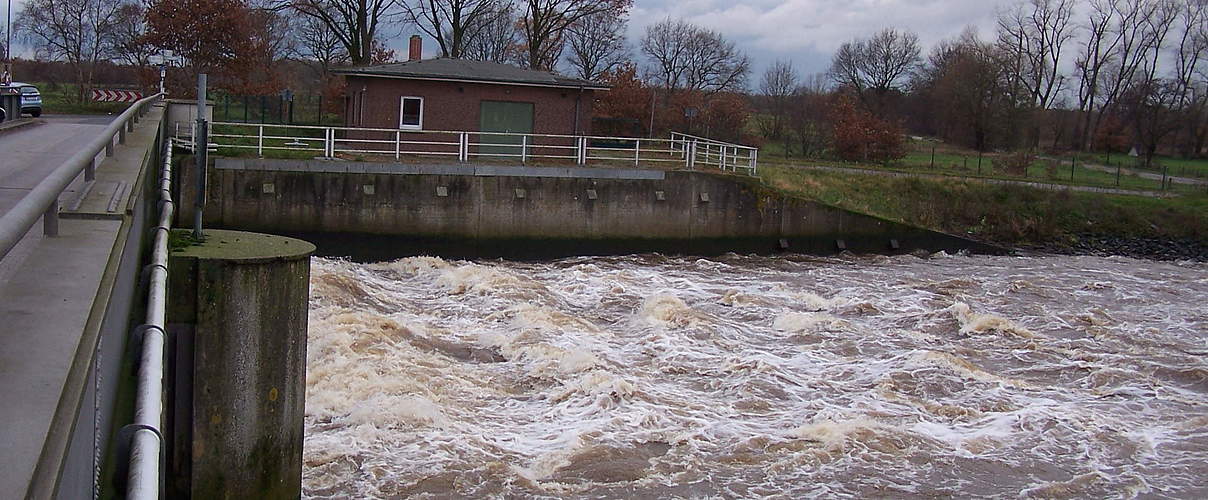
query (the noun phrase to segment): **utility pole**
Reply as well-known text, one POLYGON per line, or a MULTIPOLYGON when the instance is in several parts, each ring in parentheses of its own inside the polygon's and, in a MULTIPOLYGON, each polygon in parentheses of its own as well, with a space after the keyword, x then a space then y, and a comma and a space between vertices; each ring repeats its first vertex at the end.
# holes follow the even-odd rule
POLYGON ((193 237, 198 240, 205 239, 202 229, 203 211, 206 200, 206 181, 208 166, 208 124, 206 118, 207 105, 206 100, 207 74, 203 73, 198 75, 196 133, 194 139, 194 147, 197 170, 197 191, 195 204, 193 237))
POLYGON ((7 0, 6 34, 5 59, 3 66, 0 70, 3 74, 0 80, 0 85, 7 85, 11 83, 12 77, 12 63, 11 40, 12 35, 11 30, 11 20, 12 0, 7 0))

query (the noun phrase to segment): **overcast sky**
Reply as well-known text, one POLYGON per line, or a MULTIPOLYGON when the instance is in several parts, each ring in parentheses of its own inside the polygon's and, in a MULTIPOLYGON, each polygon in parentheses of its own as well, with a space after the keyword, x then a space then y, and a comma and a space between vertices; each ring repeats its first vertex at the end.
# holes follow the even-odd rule
POLYGON ((855 37, 866 37, 887 26, 917 32, 926 53, 935 42, 957 35, 967 26, 973 25, 986 37, 993 32, 995 7, 1005 2, 993 0, 645 0, 636 0, 630 16, 630 40, 635 46, 635 56, 639 56, 636 46, 646 27, 668 17, 681 17, 695 24, 719 31, 750 56, 753 62, 751 84, 755 85, 762 71, 776 59, 790 60, 802 75, 827 71, 832 54, 839 45, 855 37))
MULTIPOLYGON (((752 85, 756 83, 762 71, 776 59, 788 59, 803 76, 828 69, 830 56, 840 44, 854 37, 866 37, 885 27, 908 29, 919 34, 925 51, 940 40, 957 35, 968 25, 976 26, 983 35, 989 36, 993 30, 995 7, 1010 0, 635 0, 630 15, 629 36, 635 58, 642 59, 636 45, 646 27, 667 17, 681 17, 693 23, 719 31, 752 58, 752 85)), ((405 56, 406 36, 415 29, 399 27, 403 35, 390 43, 399 54, 405 56)), ((425 57, 434 55, 435 45, 432 41, 425 41, 425 57)), ((14 15, 24 0, 13 0, 14 15)), ((14 50, 18 55, 26 51, 14 50)))

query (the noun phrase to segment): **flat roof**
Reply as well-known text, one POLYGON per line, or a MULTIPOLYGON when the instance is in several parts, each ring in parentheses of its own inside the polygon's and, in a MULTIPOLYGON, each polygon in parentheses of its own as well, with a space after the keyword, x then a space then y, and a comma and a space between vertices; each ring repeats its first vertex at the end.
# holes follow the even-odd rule
POLYGON ((608 90, 609 86, 595 82, 563 76, 552 72, 527 69, 511 65, 492 62, 445 58, 435 58, 397 63, 355 68, 333 69, 332 73, 353 76, 488 83, 537 86, 593 90, 608 90))

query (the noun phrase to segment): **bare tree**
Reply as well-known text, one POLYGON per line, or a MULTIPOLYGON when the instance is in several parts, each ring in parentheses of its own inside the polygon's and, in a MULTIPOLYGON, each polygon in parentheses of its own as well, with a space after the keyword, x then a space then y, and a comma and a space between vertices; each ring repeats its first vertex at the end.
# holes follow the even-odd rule
POLYGON ((653 61, 655 67, 651 70, 655 79, 666 89, 674 89, 682 86, 683 75, 686 70, 685 55, 688 49, 688 40, 692 37, 696 27, 681 19, 666 18, 662 21, 647 27, 645 34, 640 42, 641 51, 653 61))
MULTIPOLYGON (((819 157, 824 153, 829 141, 830 126, 829 121, 828 85, 829 77, 825 74, 819 73, 806 78, 804 84, 796 88, 788 103, 787 125, 799 146, 803 157, 819 157)), ((789 148, 786 147, 786 155, 790 154, 789 148)))
POLYGON ((1079 71, 1080 81, 1079 101, 1083 116, 1082 136, 1079 142, 1083 148, 1091 147, 1090 142, 1105 116, 1116 111, 1119 98, 1139 77, 1143 85, 1156 79, 1159 57, 1167 35, 1177 16, 1177 0, 1091 0, 1088 27, 1090 35, 1083 45, 1082 53, 1076 65, 1079 71))
POLYGON ((1047 109, 1060 90, 1063 78, 1060 72, 1063 50, 1076 33, 1072 21, 1074 0, 1019 0, 1012 8, 998 13, 998 45, 1010 64, 1008 68, 1011 87, 1027 98, 1032 106, 1041 109, 1047 109))
POLYGON ((1178 99, 1175 108, 1179 115, 1183 130, 1180 146, 1185 157, 1199 155, 1208 134, 1208 74, 1204 73, 1208 70, 1208 2, 1200 0, 1186 3, 1180 11, 1177 27, 1178 44, 1174 54, 1176 59, 1173 79, 1177 86, 1178 99))
POLYGON ((115 18, 114 27, 110 35, 110 54, 118 60, 127 64, 138 67, 147 67, 152 56, 157 53, 157 49, 144 39, 148 31, 145 17, 146 11, 142 3, 137 1, 127 1, 119 6, 115 18))
POLYGON ((347 53, 338 37, 327 25, 312 17, 305 17, 301 21, 296 32, 297 41, 300 55, 304 58, 312 60, 318 63, 321 74, 326 74, 332 66, 345 63, 348 59, 347 53))
POLYGON ((406 18, 423 32, 437 41, 442 57, 463 58, 480 24, 498 10, 497 4, 498 0, 411 0, 401 2, 406 18))
POLYGON ((375 39, 381 39, 384 35, 379 29, 397 13, 397 0, 275 0, 276 9, 291 7, 301 14, 314 18, 328 27, 340 41, 348 55, 352 65, 362 66, 371 64, 375 39))
POLYGON ((255 42, 270 62, 292 56, 298 52, 297 39, 295 34, 296 24, 301 20, 276 7, 275 0, 245 0, 245 4, 248 8, 254 28, 251 33, 255 42))
POLYGON ((521 29, 526 51, 526 65, 531 69, 551 70, 559 59, 563 48, 567 29, 579 20, 592 15, 606 13, 619 17, 625 15, 633 0, 525 0, 521 21, 521 29))
POLYGON ((641 42, 642 51, 653 61, 656 80, 670 91, 683 90, 704 92, 708 94, 741 90, 745 85, 750 66, 749 58, 717 32, 692 25, 681 20, 666 19, 656 24, 649 26, 641 42))
POLYGON ((628 50, 625 38, 626 19, 610 13, 599 13, 582 18, 567 29, 566 38, 570 51, 568 62, 575 73, 582 79, 595 81, 600 79, 604 73, 613 70, 628 59, 628 50))
POLYGON ((934 48, 913 85, 916 92, 925 97, 931 110, 936 115, 941 136, 983 151, 1005 143, 1010 137, 1011 115, 1018 103, 1007 90, 1011 83, 1011 71, 1000 46, 979 40, 975 31, 968 27, 958 38, 940 43, 934 48))
POLYGON ((77 99, 83 100, 85 88, 91 85, 94 67, 97 62, 107 58, 108 43, 116 26, 119 4, 110 0, 30 0, 25 3, 18 16, 17 26, 27 41, 38 50, 52 58, 64 60, 74 69, 78 85, 77 99))
POLYGON ((1142 81, 1130 87, 1120 98, 1123 113, 1132 125, 1135 138, 1146 168, 1151 167, 1159 145, 1167 137, 1179 128, 1180 124, 1175 115, 1179 94, 1177 82, 1161 78, 1142 81))
POLYGON ((498 1, 493 4, 487 14, 478 18, 477 22, 472 26, 464 55, 466 59, 503 63, 520 62, 520 38, 519 21, 515 7, 511 3, 504 1, 498 1))
POLYGON ((883 114, 887 95, 892 91, 898 90, 921 60, 918 36, 912 32, 886 28, 868 39, 858 39, 842 44, 832 59, 830 74, 835 82, 854 91, 861 101, 875 113, 883 114))
MULTIPOLYGON (((764 72, 760 83, 759 94, 762 99, 764 117, 759 122, 761 132, 765 138, 774 139, 785 137, 785 128, 789 111, 789 101, 797 90, 799 77, 797 73, 793 68, 791 62, 778 60, 764 72)), ((786 136, 785 150, 787 155, 789 147, 786 136)))

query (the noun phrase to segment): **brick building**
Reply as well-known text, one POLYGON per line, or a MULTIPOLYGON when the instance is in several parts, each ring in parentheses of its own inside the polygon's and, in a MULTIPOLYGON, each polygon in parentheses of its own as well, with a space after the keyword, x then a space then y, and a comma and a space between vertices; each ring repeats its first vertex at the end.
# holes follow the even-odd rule
POLYGON ((607 90, 607 86, 543 71, 536 71, 498 63, 441 58, 421 59, 420 37, 413 35, 407 62, 332 71, 345 77, 347 97, 345 120, 348 127, 395 129, 422 133, 408 135, 415 138, 431 131, 467 131, 581 135, 589 135, 594 92, 607 90))

